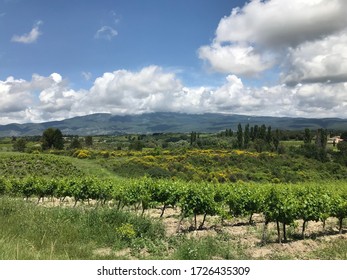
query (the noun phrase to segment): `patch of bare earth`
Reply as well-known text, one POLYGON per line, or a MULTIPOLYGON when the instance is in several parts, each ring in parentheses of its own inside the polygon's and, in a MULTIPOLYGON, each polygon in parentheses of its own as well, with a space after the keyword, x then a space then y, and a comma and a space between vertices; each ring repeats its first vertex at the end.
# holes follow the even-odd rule
MULTIPOLYGON (((306 228, 305 234, 305 238, 302 238, 302 221, 296 221, 295 226, 287 226, 287 230, 288 240, 279 244, 277 240, 277 231, 274 222, 268 225, 267 233, 268 239, 266 244, 261 244, 264 224, 262 215, 255 214, 253 218, 254 223, 251 226, 246 218, 235 218, 224 221, 222 226, 220 219, 213 217, 208 217, 203 228, 199 230, 191 230, 194 223, 193 219, 185 218, 182 222, 178 232, 183 232, 188 236, 194 238, 199 238, 207 236, 215 236, 222 233, 228 234, 230 242, 234 242, 243 245, 251 259, 273 259, 279 258, 302 259, 308 259, 311 252, 323 247, 328 243, 339 238, 343 238, 347 240, 347 236, 338 234, 337 220, 333 218, 328 219, 323 230, 323 222, 309 222, 306 228)), ((162 219, 167 231, 167 235, 170 236, 177 234, 180 215, 179 209, 167 209, 162 219)), ((160 217, 160 211, 153 210, 149 215, 152 217, 160 217)), ((202 216, 198 216, 198 225, 202 220, 202 216)))

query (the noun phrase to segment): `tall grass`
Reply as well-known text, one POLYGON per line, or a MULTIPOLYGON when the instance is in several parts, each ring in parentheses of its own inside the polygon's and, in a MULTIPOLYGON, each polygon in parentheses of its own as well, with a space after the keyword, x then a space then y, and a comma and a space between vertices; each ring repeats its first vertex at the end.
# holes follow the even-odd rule
POLYGON ((240 244, 241 243, 229 242, 229 235, 219 235, 215 236, 209 236, 198 238, 191 238, 183 237, 174 241, 177 242, 177 247, 175 251, 171 257, 172 259, 195 260, 227 259, 249 259, 250 257, 246 252, 246 247, 240 244))
POLYGON ((330 241, 326 241, 322 246, 311 253, 311 258, 315 259, 332 260, 347 260, 347 240, 341 237, 341 239, 332 240, 330 241))
MULTIPOLYGON (((0 259, 89 259, 108 258, 94 254, 95 250, 102 248, 110 248, 114 252, 128 247, 131 240, 126 239, 117 229, 124 227, 124 225, 130 225, 134 233, 130 238, 145 238, 149 240, 154 240, 164 236, 164 228, 159 222, 153 221, 145 217, 140 217, 128 212, 121 212, 106 208, 89 209, 87 208, 67 208, 55 207, 49 208, 35 205, 29 202, 25 202, 17 199, 2 197, 0 200, 0 259)), ((107 256, 111 258, 115 256, 107 256)))

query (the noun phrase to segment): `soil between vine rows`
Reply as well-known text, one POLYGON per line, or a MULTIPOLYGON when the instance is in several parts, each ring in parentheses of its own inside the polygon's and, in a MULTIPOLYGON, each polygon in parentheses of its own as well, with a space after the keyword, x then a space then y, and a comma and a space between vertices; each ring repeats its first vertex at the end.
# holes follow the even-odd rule
MULTIPOLYGON (((301 234, 302 220, 296 221, 294 226, 288 226, 289 237, 287 242, 278 243, 276 227, 275 223, 270 223, 268 227, 268 239, 266 244, 261 244, 262 233, 264 224, 262 215, 256 213, 253 217, 254 222, 251 226, 248 222, 249 217, 239 217, 226 220, 222 223, 220 218, 216 216, 208 216, 204 228, 196 230, 192 229, 193 218, 184 218, 177 232, 180 216, 180 210, 177 206, 176 208, 166 208, 163 218, 160 218, 161 209, 150 209, 145 211, 144 215, 148 216, 154 219, 160 219, 164 224, 167 238, 181 234, 183 234, 188 238, 201 239, 205 237, 213 237, 222 234, 226 235, 231 243, 240 245, 246 252, 250 259, 294 259, 301 260, 312 259, 312 253, 317 250, 323 249, 332 242, 339 240, 347 243, 347 231, 343 230, 343 234, 339 234, 339 232, 336 218, 328 218, 325 229, 323 229, 323 222, 309 221, 305 234, 305 239, 302 239, 301 234)), ((111 248, 101 248, 94 253, 98 255, 108 255, 112 254, 118 257, 134 259, 131 255, 130 249, 126 249, 113 253, 111 248)), ((50 207, 73 207, 74 201, 68 198, 63 203, 55 199, 52 201, 47 200, 38 204, 39 206, 50 207)), ((94 207, 96 202, 79 202, 77 207, 94 207)), ((202 215, 197 217, 198 224, 203 220, 202 215)), ((125 209, 125 211, 134 211, 131 209, 125 209)), ((146 256, 146 251, 142 253, 146 256)))

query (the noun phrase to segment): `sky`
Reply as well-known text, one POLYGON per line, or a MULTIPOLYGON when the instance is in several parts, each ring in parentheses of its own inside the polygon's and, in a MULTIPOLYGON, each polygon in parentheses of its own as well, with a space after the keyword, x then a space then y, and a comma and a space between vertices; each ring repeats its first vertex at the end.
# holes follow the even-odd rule
POLYGON ((38 0, 0 0, 0 124, 38 122, 57 120, 95 113, 134 114, 154 112, 211 113, 320 118, 327 117, 347 118, 347 0, 253 0, 249 1, 215 0, 63 0, 56 1, 38 0))

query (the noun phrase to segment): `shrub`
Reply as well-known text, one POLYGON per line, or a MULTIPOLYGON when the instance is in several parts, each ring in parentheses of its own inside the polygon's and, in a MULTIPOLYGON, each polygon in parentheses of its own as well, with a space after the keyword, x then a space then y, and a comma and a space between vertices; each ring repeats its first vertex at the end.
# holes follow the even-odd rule
POLYGON ((90 151, 86 150, 76 150, 73 154, 73 156, 78 158, 81 159, 90 158, 91 156, 91 155, 90 151))
POLYGON ((124 223, 126 224, 123 224, 117 228, 116 229, 117 236, 118 234, 122 240, 126 241, 130 241, 134 238, 136 237, 136 233, 133 225, 129 223, 124 223))

